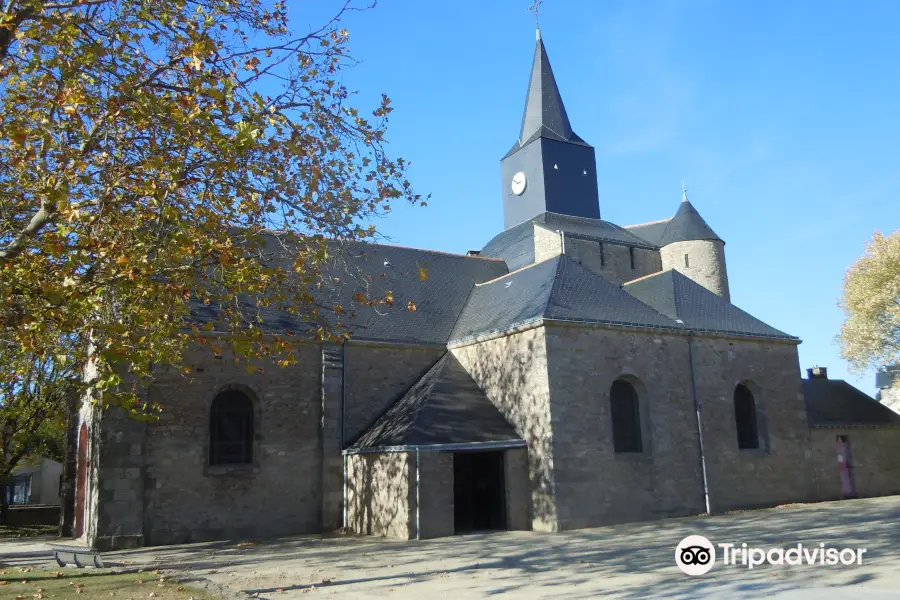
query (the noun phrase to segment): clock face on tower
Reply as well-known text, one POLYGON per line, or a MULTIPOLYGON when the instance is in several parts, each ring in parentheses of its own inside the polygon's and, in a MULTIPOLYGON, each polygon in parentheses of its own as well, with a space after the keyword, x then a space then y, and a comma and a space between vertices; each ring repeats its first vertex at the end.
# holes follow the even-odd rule
POLYGON ((511 184, 511 190, 514 194, 518 196, 522 195, 525 191, 527 186, 527 178, 524 172, 519 171, 512 177, 511 184))

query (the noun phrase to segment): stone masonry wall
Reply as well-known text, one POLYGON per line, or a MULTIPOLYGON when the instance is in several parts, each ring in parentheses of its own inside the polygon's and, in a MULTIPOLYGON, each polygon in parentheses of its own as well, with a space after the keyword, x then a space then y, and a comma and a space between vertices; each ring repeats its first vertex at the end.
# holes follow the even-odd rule
POLYGON ((382 536, 398 539, 409 539, 414 536, 413 512, 415 499, 414 494, 414 455, 406 453, 384 453, 380 454, 360 454, 347 456, 347 505, 348 527, 357 534, 382 536))
POLYGON ((546 337, 553 433, 555 478, 560 529, 569 529, 703 512, 704 504, 696 421, 691 387, 686 337, 593 328, 548 326, 546 337), (612 429, 609 406, 611 385, 620 376, 632 383, 640 398, 643 453, 614 453, 612 429))
POLYGON ((881 390, 881 395, 880 402, 895 412, 900 413, 900 381, 897 381, 892 387, 881 390))
MULTIPOLYGON (((550 390, 557 509, 561 528, 573 528, 702 512, 705 508, 687 336, 608 330, 597 328, 548 326, 546 339, 550 390), (619 376, 631 382, 640 397, 643 453, 614 453, 608 400, 610 387, 619 376)), ((755 341, 702 338, 694 339, 694 360, 701 413, 712 510, 718 512, 740 507, 767 506, 810 499, 814 495, 804 404, 799 393, 800 377, 796 346, 755 341), (766 440, 763 450, 738 450, 732 394, 737 383, 746 382, 755 393, 761 427, 766 440)))
POLYGON ((676 242, 661 248, 662 269, 674 269, 715 293, 730 301, 730 294, 725 260, 724 243, 720 241, 699 240, 693 241, 676 242), (685 266, 685 255, 688 255, 688 266, 685 266))
POLYGON ((320 438, 322 399, 321 388, 321 346, 303 343, 295 352, 301 364, 282 368, 263 361, 255 370, 234 364, 229 354, 218 360, 205 348, 188 353, 185 363, 195 369, 190 380, 170 370, 160 373, 149 392, 150 399, 168 407, 157 424, 147 425, 144 507, 146 544, 177 543, 237 537, 259 537, 321 531, 322 442, 320 438), (252 465, 208 466, 209 409, 214 396, 226 389, 239 389, 253 399, 255 440, 252 465))
POLYGON ((531 529, 530 500, 530 490, 527 448, 513 449, 504 451, 504 475, 506 491, 506 507, 507 527, 511 530, 527 530, 531 529))
MULTIPOLYGON (((419 515, 420 539, 426 539, 453 535, 455 531, 454 504, 454 477, 453 452, 419 452, 419 515)), ((411 510, 415 511, 415 506, 411 505, 411 510)))
POLYGON ((558 525, 555 495, 553 443, 551 432, 549 401, 549 385, 547 375, 547 357, 543 326, 503 337, 452 348, 453 353, 494 404, 528 444, 528 470, 530 493, 528 511, 531 516, 532 529, 540 531, 557 531, 558 525))
MULTIPOLYGON (((658 272, 662 269, 662 262, 659 251, 640 248, 631 249, 627 246, 608 243, 602 243, 571 237, 565 237, 565 253, 585 267, 618 283, 622 283, 658 272), (631 252, 634 252, 634 269, 631 265, 631 252)), ((559 233, 540 227, 534 226, 535 260, 539 262, 560 254, 563 250, 559 233)))
POLYGON ((714 512, 736 509, 809 501, 815 497, 805 404, 801 391, 800 369, 796 344, 700 337, 695 339, 694 350, 698 392, 702 403, 703 433, 712 508, 714 512), (758 450, 743 450, 738 448, 734 408, 734 389, 740 383, 746 384, 752 392, 756 406, 760 445, 758 450))
POLYGON ((344 426, 345 442, 350 443, 371 425, 419 379, 428 371, 447 350, 441 348, 398 346, 382 346, 355 344, 351 342, 347 348, 344 368, 346 372, 345 422, 344 426))
POLYGON ((846 435, 850 445, 851 476, 856 496, 867 497, 900 494, 900 428, 862 428, 816 427, 811 430, 811 444, 815 469, 815 483, 819 500, 836 500, 842 497, 838 466, 836 439, 838 435, 846 435))
POLYGON ((110 408, 103 411, 95 442, 99 445, 96 490, 96 528, 92 533, 93 545, 100 550, 140 547, 144 544, 144 514, 145 468, 144 451, 146 443, 147 424, 128 417, 126 412, 118 408, 110 408))

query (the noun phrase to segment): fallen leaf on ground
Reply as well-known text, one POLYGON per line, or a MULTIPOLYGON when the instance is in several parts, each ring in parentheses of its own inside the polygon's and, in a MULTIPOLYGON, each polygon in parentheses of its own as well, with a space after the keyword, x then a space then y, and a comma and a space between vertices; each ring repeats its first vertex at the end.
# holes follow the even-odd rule
POLYGON ((8 585, 9 582, 6 580, 2 580, 1 582, 0 580, 0 585, 8 585))
POLYGON ((182 586, 181 586, 177 588, 178 593, 179 592, 184 592, 185 590, 186 589, 182 586))
POLYGON ((144 581, 139 579, 135 581, 135 584, 139 585, 143 585, 144 583, 144 581))
POLYGON ((279 593, 283 592, 285 590, 282 588, 277 588, 275 591, 279 593))

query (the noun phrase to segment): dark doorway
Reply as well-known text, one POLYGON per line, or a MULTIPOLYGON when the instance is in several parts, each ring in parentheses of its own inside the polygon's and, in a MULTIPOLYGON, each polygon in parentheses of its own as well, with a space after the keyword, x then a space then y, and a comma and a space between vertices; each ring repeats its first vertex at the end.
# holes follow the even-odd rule
POLYGON ((505 500, 505 488, 503 462, 503 452, 460 452, 454 454, 454 520, 456 534, 479 531, 506 529, 505 500))

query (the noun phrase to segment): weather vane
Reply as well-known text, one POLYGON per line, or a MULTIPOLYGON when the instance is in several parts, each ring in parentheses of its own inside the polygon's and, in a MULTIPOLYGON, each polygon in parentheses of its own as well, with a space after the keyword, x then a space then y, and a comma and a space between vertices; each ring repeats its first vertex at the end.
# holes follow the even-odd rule
POLYGON ((531 12, 534 12, 536 24, 539 28, 539 8, 544 1, 545 0, 533 0, 532 5, 527 9, 531 12))

